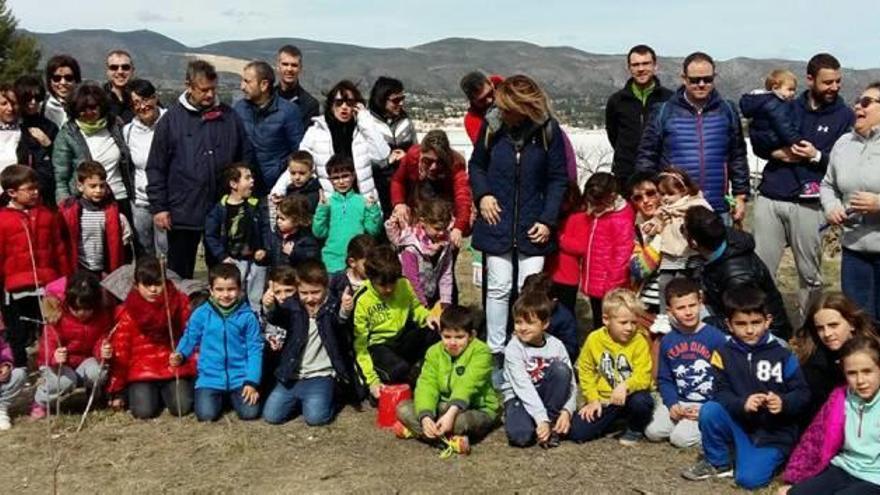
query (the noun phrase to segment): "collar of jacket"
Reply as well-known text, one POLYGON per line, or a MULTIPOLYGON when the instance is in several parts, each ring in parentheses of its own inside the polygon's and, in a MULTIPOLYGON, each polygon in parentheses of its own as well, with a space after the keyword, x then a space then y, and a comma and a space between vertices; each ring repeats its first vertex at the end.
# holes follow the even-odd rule
MULTIPOLYGON (((247 204, 252 207, 256 207, 260 201, 253 196, 246 199, 242 204, 246 203, 247 204)), ((228 204, 229 194, 223 195, 220 201, 222 206, 227 206, 228 204)))
POLYGON ((158 109, 158 115, 156 119, 152 125, 148 125, 141 120, 137 115, 132 120, 132 127, 136 129, 145 131, 154 129, 156 125, 165 113, 166 113, 167 109, 160 107, 158 109))
POLYGON ((213 297, 209 297, 208 303, 215 312, 224 319, 226 319, 235 314, 241 312, 246 305, 245 299, 241 297, 231 306, 227 308, 222 307, 215 301, 213 297))
POLYGON ((258 106, 250 101, 246 101, 247 105, 251 106, 253 112, 258 115, 263 116, 271 114, 278 110, 278 102, 279 98, 277 93, 273 90, 268 101, 262 106, 258 106))
POLYGON ((710 264, 716 261, 721 258, 725 251, 727 250, 728 244, 725 239, 720 246, 707 257, 706 261, 706 265, 710 264))
POLYGON ((211 108, 203 109, 196 108, 188 99, 189 91, 185 91, 178 97, 178 102, 188 111, 202 115, 202 120, 215 120, 221 117, 223 113, 220 104, 219 97, 215 96, 215 98, 211 108))
POLYGON ((659 79, 655 76, 654 76, 649 86, 641 90, 635 83, 634 78, 630 78, 626 83, 626 87, 629 88, 631 94, 645 105, 651 94, 661 86, 659 79))
POLYGON ((780 345, 780 341, 775 336, 771 334, 769 328, 760 339, 754 344, 748 344, 740 340, 738 337, 734 336, 728 340, 730 346, 735 349, 745 353, 749 353, 753 352, 776 345, 780 345))
MULTIPOLYGON (((692 104, 687 98, 684 84, 676 92, 675 102, 680 106, 687 109, 692 113, 697 112, 697 107, 692 104)), ((718 106, 723 101, 717 89, 712 89, 706 102, 701 108, 703 112, 710 110, 718 106)))

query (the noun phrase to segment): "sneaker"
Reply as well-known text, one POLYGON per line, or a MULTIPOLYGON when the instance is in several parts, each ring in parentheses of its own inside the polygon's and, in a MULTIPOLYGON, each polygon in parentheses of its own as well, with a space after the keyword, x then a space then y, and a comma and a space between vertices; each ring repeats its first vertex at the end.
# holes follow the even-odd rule
POLYGON ((618 439, 619 443, 624 446, 631 447, 636 445, 644 438, 644 434, 642 433, 627 429, 618 439))
POLYGON ((470 449, 469 438, 464 435, 452 435, 447 440, 447 444, 452 451, 458 454, 462 455, 466 455, 470 454, 470 449))
POLYGON ((10 419, 6 410, 4 409, 0 409, 0 431, 5 431, 11 429, 12 425, 10 419))
POLYGON ((415 436, 414 432, 408 428, 399 421, 396 421, 392 426, 392 431, 398 439, 410 439, 415 436))
POLYGON ((683 471, 681 474, 683 478, 693 481, 698 481, 713 478, 725 478, 733 476, 733 469, 729 466, 716 467, 712 465, 704 459, 683 471))
POLYGON ((36 402, 33 402, 30 411, 29 415, 30 419, 35 420, 39 420, 44 418, 47 416, 47 412, 46 407, 36 402))

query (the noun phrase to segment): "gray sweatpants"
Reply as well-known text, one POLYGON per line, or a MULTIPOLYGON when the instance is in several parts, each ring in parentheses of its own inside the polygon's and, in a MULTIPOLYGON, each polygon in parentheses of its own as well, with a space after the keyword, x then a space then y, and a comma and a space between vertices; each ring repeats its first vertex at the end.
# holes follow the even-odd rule
MULTIPOLYGON (((478 440, 489 434, 498 422, 486 413, 481 411, 469 409, 458 413, 455 420, 452 433, 456 435, 465 435, 474 440, 478 440)), ((413 400, 407 400, 400 403, 397 408, 397 418, 420 438, 424 438, 421 424, 414 407, 413 400)), ((450 404, 441 402, 438 406, 438 412, 437 419, 448 410, 450 404)))
POLYGON ((27 379, 27 373, 25 368, 13 368, 8 381, 0 383, 0 411, 7 411, 13 401, 21 390, 23 389, 27 379))
POLYGON ((754 208, 754 237, 756 245, 756 252, 775 278, 785 246, 791 246, 799 278, 798 305, 798 312, 793 324, 793 328, 801 328, 806 318, 806 313, 821 294, 823 283, 821 269, 821 235, 819 228, 825 222, 820 203, 799 203, 773 200, 758 195, 754 208))
POLYGON ((261 266, 251 260, 235 259, 235 265, 239 268, 241 275, 241 283, 252 309, 258 314, 260 313, 262 296, 265 289, 267 270, 266 266, 261 266))
MULTIPOLYGON (((680 448, 687 448, 701 444, 701 435, 697 421, 686 419, 682 419, 676 422, 671 419, 669 415, 669 409, 665 406, 661 400, 657 400, 652 420, 645 430, 645 435, 650 441, 659 442, 668 439, 673 446, 680 448)), ((679 403, 685 406, 692 405, 701 405, 694 403, 679 403)))
POLYGON ((107 374, 101 367, 97 359, 93 358, 87 358, 75 369, 68 366, 62 366, 58 375, 58 368, 44 366, 40 368, 42 379, 35 392, 34 401, 45 406, 62 396, 70 393, 82 384, 89 388, 103 384, 107 374))

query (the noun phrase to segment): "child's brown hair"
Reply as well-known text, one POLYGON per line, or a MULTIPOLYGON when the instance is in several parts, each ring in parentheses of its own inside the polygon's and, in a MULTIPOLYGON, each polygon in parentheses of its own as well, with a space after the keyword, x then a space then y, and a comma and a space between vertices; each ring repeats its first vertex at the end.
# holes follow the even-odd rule
POLYGON ((605 172, 597 172, 590 176, 585 185, 583 196, 583 204, 587 206, 593 206, 602 203, 615 196, 619 193, 619 185, 618 181, 612 174, 605 172))
POLYGON ((277 265, 279 266, 272 267, 268 273, 267 280, 274 283, 291 286, 296 285, 297 279, 297 272, 293 267, 286 265, 277 265))
POLYGON ((314 170, 314 160, 312 154, 307 151, 303 150, 299 150, 290 154, 287 161, 289 167, 291 163, 297 163, 305 165, 311 170, 314 170))
POLYGON ((364 233, 356 236, 351 239, 347 247, 346 263, 349 259, 357 260, 364 259, 371 250, 377 246, 377 242, 375 238, 368 234, 364 233))
POLYGON ((306 227, 312 224, 312 214, 310 211, 310 205, 307 197, 301 194, 293 194, 283 198, 278 206, 278 212, 289 220, 297 227, 306 227))
POLYGON ((536 320, 542 323, 549 322, 550 318, 555 307, 555 304, 547 295, 537 291, 530 291, 522 294, 515 303, 513 309, 513 315, 514 319, 523 319, 528 321, 532 321, 536 320))
POLYGON ((209 287, 213 288, 214 282, 220 279, 234 280, 239 288, 241 285, 241 272, 236 265, 229 263, 220 263, 210 268, 209 273, 208 272, 209 287))
POLYGON ((658 175, 658 190, 663 194, 676 194, 686 196, 694 196, 700 192, 699 186, 692 181, 687 172, 680 168, 675 166, 668 166, 658 175))
POLYGON ((94 161, 87 160, 79 164, 76 168, 76 179, 78 183, 83 183, 90 178, 97 177, 101 180, 106 181, 107 179, 107 172, 101 163, 94 161))
POLYGON ((36 173, 31 167, 16 164, 7 166, 0 174, 0 186, 4 191, 15 190, 27 184, 38 184, 38 178, 36 173))
POLYGON ((463 330, 472 335, 476 334, 478 323, 478 319, 476 313, 469 308, 456 305, 451 305, 443 310, 440 317, 440 322, 441 332, 445 329, 450 329, 463 330))
POLYGON ((415 218, 424 224, 432 226, 442 225, 444 229, 451 223, 453 216, 453 208, 452 203, 444 199, 434 197, 420 202, 415 212, 415 218))
POLYGON ((224 168, 222 173, 227 192, 232 192, 232 187, 231 183, 236 182, 241 179, 244 170, 251 170, 247 163, 241 162, 236 162, 228 165, 224 168))
POLYGON ((321 261, 313 259, 309 259, 301 262, 296 269, 296 276, 298 283, 303 283, 313 285, 317 285, 326 288, 329 283, 329 276, 326 267, 321 261))
POLYGON ((372 255, 366 259, 365 270, 367 277, 372 284, 377 285, 389 285, 397 282, 402 276, 402 268, 397 254, 393 247, 387 244, 383 244, 378 246, 373 250, 372 255))

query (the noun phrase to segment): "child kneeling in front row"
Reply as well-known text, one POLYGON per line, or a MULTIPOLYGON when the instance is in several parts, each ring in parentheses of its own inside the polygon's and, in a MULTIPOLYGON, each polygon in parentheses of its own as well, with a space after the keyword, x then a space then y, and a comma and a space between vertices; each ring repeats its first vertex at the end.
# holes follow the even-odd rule
POLYGON ((344 337, 342 333, 343 326, 339 313, 340 300, 328 293, 329 276, 322 262, 315 260, 305 260, 297 266, 296 297, 289 297, 283 301, 264 299, 269 321, 287 331, 275 376, 277 382, 266 402, 263 416, 265 421, 272 424, 280 424, 300 414, 308 426, 317 426, 331 422, 337 409, 336 388, 339 383, 352 383, 353 373, 343 350, 344 337))
POLYGON ((379 245, 366 261, 365 269, 368 280, 355 294, 354 325, 354 348, 357 364, 372 396, 378 399, 382 384, 414 383, 417 377, 418 367, 428 348, 438 340, 436 319, 419 301, 409 281, 403 276, 400 262, 394 249, 388 245, 379 245))
POLYGON ((628 289, 614 289, 605 296, 602 302, 602 320, 604 325, 589 335, 580 353, 578 364, 580 384, 586 403, 578 413, 580 420, 573 425, 571 436, 576 441, 594 440, 608 433, 619 418, 626 418, 626 429, 619 438, 621 445, 632 446, 643 438, 645 429, 652 418, 654 402, 650 394, 652 364, 650 346, 647 339, 638 326, 639 317, 645 310, 637 295, 628 289))
POLYGON ((691 480, 733 476, 739 486, 752 490, 768 484, 777 470, 784 462, 799 436, 798 419, 808 405, 810 392, 795 355, 776 337, 768 333, 772 318, 768 313, 766 296, 758 287, 741 286, 727 291, 723 297, 727 319, 732 337, 712 355, 715 398, 701 407, 699 421, 705 458, 683 472, 682 477, 691 480))
POLYGON ((515 339, 511 339, 505 348, 503 373, 505 379, 502 391, 505 411, 505 428, 509 444, 516 447, 528 447, 536 442, 546 448, 559 446, 560 438, 569 434, 576 405, 577 388, 573 369, 564 345, 557 339, 547 333, 555 303, 545 294, 530 292, 522 295, 516 302, 513 309, 515 339))
POLYGON ((498 424, 500 409, 499 399, 491 383, 492 355, 486 343, 475 338, 477 323, 475 314, 469 309, 459 306, 450 306, 443 311, 440 318, 440 341, 428 349, 414 392, 414 400, 408 400, 398 404, 397 417, 406 429, 401 429, 397 435, 406 438, 414 433, 420 440, 440 445, 441 438, 447 438, 452 445, 456 445, 461 453, 468 453, 471 440, 477 441, 483 438, 498 424))
POLYGON ((195 387, 195 413, 199 421, 216 421, 222 414, 225 401, 229 400, 240 419, 247 420, 257 419, 260 412, 258 387, 260 383, 262 366, 263 339, 259 322, 255 313, 251 310, 247 301, 242 298, 241 273, 235 265, 223 263, 214 266, 209 270, 210 300, 193 311, 176 351, 169 356, 169 362, 172 367, 179 366, 199 348, 198 369, 195 387))
POLYGON ((697 420, 701 406, 713 397, 713 378, 710 361, 713 353, 725 343, 726 337, 722 331, 701 321, 702 297, 699 283, 690 278, 673 278, 666 286, 664 297, 666 301, 665 307, 671 324, 671 331, 660 340, 657 382, 661 399, 655 410, 652 421, 645 430, 646 437, 652 441, 669 440, 675 447, 684 448, 700 445, 701 437, 697 420))

